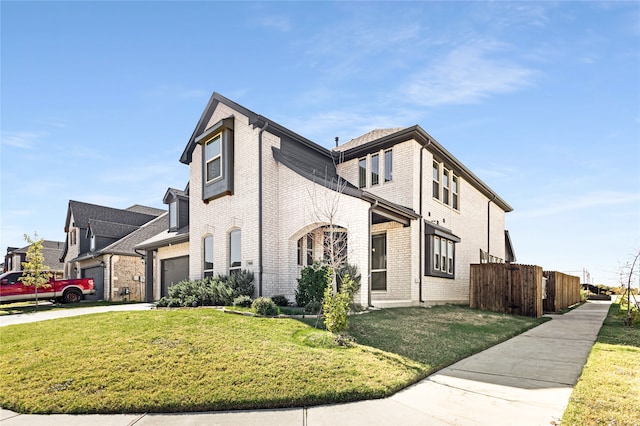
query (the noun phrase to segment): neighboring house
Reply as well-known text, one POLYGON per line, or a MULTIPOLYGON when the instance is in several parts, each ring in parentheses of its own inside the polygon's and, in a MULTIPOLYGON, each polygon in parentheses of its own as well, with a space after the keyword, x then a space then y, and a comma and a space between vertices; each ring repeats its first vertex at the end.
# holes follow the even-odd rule
MULTIPOLYGON (((509 261, 514 251, 504 227, 504 215, 513 209, 492 190, 419 126, 377 130, 329 150, 256 113, 214 92, 179 160, 190 167, 188 207, 188 275, 191 280, 217 274, 232 274, 241 268, 255 272, 255 296, 284 295, 293 300, 302 268, 338 252, 348 263, 357 265, 362 275, 361 288, 355 300, 365 306, 396 306, 452 302, 469 303, 469 264, 487 261, 509 261)), ((181 238, 180 257, 187 258, 187 247, 181 238)), ((149 260, 156 247, 145 241, 149 260)), ((178 197, 168 192, 164 202, 178 197)), ((147 261, 147 276, 155 270, 147 261)))
MULTIPOLYGON (((42 253, 44 257, 44 266, 47 266, 55 278, 62 278, 63 274, 63 265, 59 259, 64 249, 64 242, 43 240, 43 244, 42 253)), ((7 249, 3 271, 23 271, 22 263, 26 261, 26 256, 29 246, 26 246, 21 248, 9 247, 7 249)))
POLYGON ((163 202, 168 205, 168 218, 166 226, 159 233, 137 245, 136 250, 145 252, 146 265, 145 274, 147 287, 145 291, 146 295, 146 300, 150 302, 168 296, 168 290, 170 286, 180 281, 189 279, 189 185, 183 190, 169 188, 165 194, 163 202))
POLYGON ((65 225, 67 236, 62 253, 59 258, 64 264, 64 276, 72 278, 93 277, 96 291, 95 300, 144 300, 144 264, 143 253, 135 251, 135 246, 166 228, 169 219, 164 210, 137 205, 124 209, 119 209, 70 200, 65 225))

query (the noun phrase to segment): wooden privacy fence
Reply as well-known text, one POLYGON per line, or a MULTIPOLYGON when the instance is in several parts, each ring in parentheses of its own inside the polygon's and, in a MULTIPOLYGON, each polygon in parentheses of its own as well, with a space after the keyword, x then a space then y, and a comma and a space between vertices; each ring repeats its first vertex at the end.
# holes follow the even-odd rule
POLYGON ((546 289, 546 296, 543 301, 543 307, 545 312, 558 312, 580 302, 580 277, 568 275, 554 271, 544 271, 544 277, 547 278, 546 289))
POLYGON ((500 263, 489 263, 487 264, 472 264, 470 272, 470 306, 477 309, 493 311, 532 317, 541 317, 543 313, 542 286, 543 270, 540 266, 500 263))

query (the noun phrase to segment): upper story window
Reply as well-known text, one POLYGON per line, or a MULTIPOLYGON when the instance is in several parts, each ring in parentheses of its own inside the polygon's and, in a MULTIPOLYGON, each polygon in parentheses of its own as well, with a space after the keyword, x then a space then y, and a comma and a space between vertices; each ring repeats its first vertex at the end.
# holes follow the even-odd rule
POLYGON ((359 178, 359 188, 363 188, 366 187, 367 176, 366 163, 366 158, 362 158, 358 160, 359 178))
POLYGON ((196 138, 196 142, 202 145, 202 201, 207 202, 220 197, 233 194, 234 186, 234 117, 228 117, 217 122, 196 138))
POLYGON ((379 154, 373 154, 371 157, 371 186, 378 185, 379 181, 379 154))
POLYGON ((214 181, 222 176, 222 152, 221 135, 216 135, 213 139, 206 143, 205 148, 206 174, 206 182, 214 181))
POLYGON ((213 277, 213 266, 214 264, 213 259, 213 235, 206 235, 203 241, 203 273, 204 277, 213 277))
POLYGON ((451 188, 452 194, 452 207, 457 210, 459 209, 459 205, 458 202, 459 198, 458 177, 454 175, 452 177, 452 184, 451 188))
POLYGON ((446 169, 443 169, 442 174, 442 202, 445 204, 449 204, 449 203, 450 187, 449 189, 450 184, 449 175, 450 171, 446 169))
POLYGON ((435 161, 433 161, 432 170, 432 180, 433 178, 432 194, 433 198, 440 199, 440 170, 439 163, 435 161))
POLYGON ((169 228, 172 229, 177 229, 178 227, 178 205, 177 207, 178 202, 176 201, 172 201, 174 202, 169 203, 169 228))
POLYGON ((91 233, 90 238, 90 251, 92 251, 92 252, 96 250, 96 238, 95 234, 91 233))
POLYGON ((75 245, 77 242, 76 233, 76 229, 72 229, 69 234, 70 238, 70 245, 75 245))
POLYGON ((229 245, 230 254, 229 272, 230 276, 239 272, 241 268, 241 233, 240 229, 235 229, 230 232, 229 237, 230 244, 229 245))
POLYGON ((390 149, 384 152, 384 178, 385 182, 388 182, 392 180, 393 164, 393 151, 390 149))

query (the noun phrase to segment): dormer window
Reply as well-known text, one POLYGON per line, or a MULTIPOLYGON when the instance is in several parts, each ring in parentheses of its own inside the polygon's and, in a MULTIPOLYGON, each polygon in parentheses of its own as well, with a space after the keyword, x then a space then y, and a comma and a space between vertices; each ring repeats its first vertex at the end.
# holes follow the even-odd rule
POLYGON ((178 202, 176 201, 172 201, 174 202, 169 203, 169 225, 170 229, 177 229, 178 227, 178 202))
POLYGON ((90 251, 92 252, 96 250, 96 238, 95 234, 91 233, 90 236, 90 251))

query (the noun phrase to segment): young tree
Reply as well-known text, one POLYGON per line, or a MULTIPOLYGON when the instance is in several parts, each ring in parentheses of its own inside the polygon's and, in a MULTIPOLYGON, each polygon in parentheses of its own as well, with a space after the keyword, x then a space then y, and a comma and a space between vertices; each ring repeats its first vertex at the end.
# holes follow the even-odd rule
POLYGON ((337 224, 340 207, 340 203, 348 183, 342 178, 338 176, 337 179, 333 179, 329 180, 325 178, 324 185, 333 189, 330 191, 322 191, 318 193, 315 185, 309 194, 312 204, 312 213, 313 218, 316 222, 325 223, 322 234, 316 233, 313 238, 317 244, 322 247, 323 255, 322 264, 328 266, 331 271, 330 281, 334 294, 338 292, 336 276, 337 272, 346 264, 348 259, 347 230, 337 224))
POLYGON ((26 256, 26 262, 22 262, 23 272, 22 276, 18 279, 26 286, 34 286, 35 292, 36 308, 38 305, 38 289, 47 285, 49 281, 50 275, 48 266, 44 265, 44 255, 42 254, 43 244, 43 239, 37 239, 37 233, 34 233, 34 237, 32 240, 26 233, 24 236, 25 240, 30 244, 26 256))
MULTIPOLYGON (((623 268, 621 272, 621 276, 622 286, 624 287, 624 282, 622 279, 623 277, 627 279, 626 286, 627 307, 627 311, 625 321, 625 325, 631 325, 631 308, 632 286, 632 282, 637 278, 638 272, 636 269, 636 265, 640 257, 640 249, 634 257, 632 262, 626 264, 623 268)), ((636 309, 639 307, 634 295, 634 301, 636 305, 636 309)), ((623 299, 626 294, 623 294, 623 299)))

